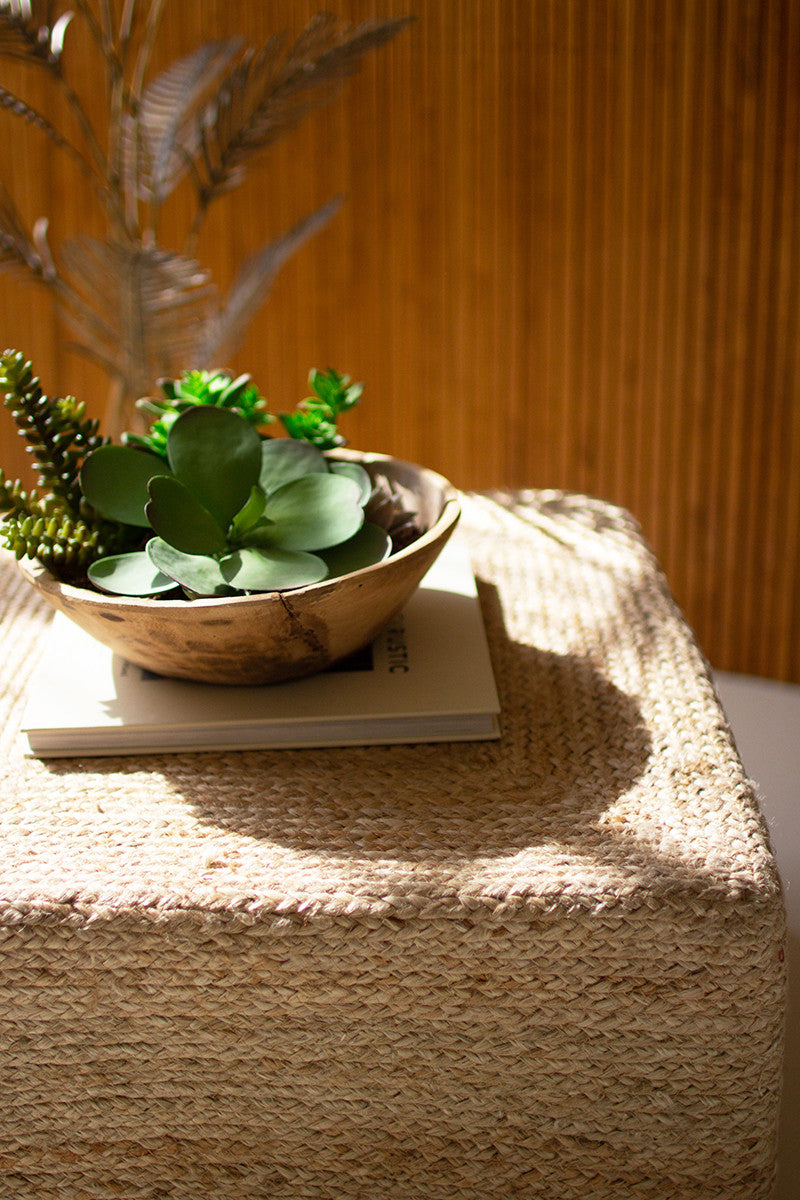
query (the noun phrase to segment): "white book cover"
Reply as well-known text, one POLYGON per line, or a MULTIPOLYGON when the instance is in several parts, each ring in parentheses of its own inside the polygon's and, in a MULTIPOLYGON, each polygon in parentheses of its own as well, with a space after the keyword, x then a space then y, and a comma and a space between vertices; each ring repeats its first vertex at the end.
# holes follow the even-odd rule
POLYGON ((456 537, 449 543, 406 606, 363 654, 322 674, 280 684, 246 687, 193 683, 159 677, 120 658, 60 614, 55 615, 44 654, 34 678, 22 725, 30 754, 41 757, 267 748, 288 748, 488 739, 499 737, 499 704, 475 582, 466 545, 456 537))

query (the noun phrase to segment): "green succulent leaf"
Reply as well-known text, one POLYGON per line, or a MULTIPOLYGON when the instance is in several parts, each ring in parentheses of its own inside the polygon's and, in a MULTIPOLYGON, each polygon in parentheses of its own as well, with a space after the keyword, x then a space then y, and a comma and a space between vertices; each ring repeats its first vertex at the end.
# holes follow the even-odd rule
POLYGON ((87 572, 92 585, 105 592, 131 596, 149 596, 173 590, 176 586, 175 580, 156 568, 145 551, 139 551, 105 557, 97 560, 90 565, 87 572))
POLYGON ((322 452, 310 443, 283 439, 270 439, 262 442, 261 451, 262 459, 259 482, 265 493, 269 494, 285 484, 309 474, 327 474, 328 464, 322 452))
POLYGON ((226 556, 219 562, 224 579, 239 590, 256 592, 285 590, 319 582, 327 577, 328 569, 322 558, 310 553, 273 548, 267 549, 247 547, 226 556))
POLYGON ((273 523, 268 532, 270 545, 293 550, 316 550, 335 545, 353 536, 363 524, 364 516, 360 500, 360 488, 352 480, 333 474, 310 474, 286 484, 267 498, 265 517, 273 523))
POLYGON ((181 481, 171 476, 157 476, 150 481, 149 490, 150 498, 145 509, 148 520, 154 532, 176 549, 190 555, 211 555, 223 553, 226 547, 225 533, 214 517, 181 481))
POLYGON ((342 461, 330 461, 328 465, 331 473, 337 474, 351 479, 359 485, 361 492, 361 503, 365 506, 373 492, 373 483, 367 471, 358 463, 342 461))
POLYGON ((355 535, 341 544, 319 551, 319 556, 327 565, 330 578, 338 577, 383 561, 390 555, 392 547, 391 539, 386 531, 370 523, 365 523, 355 535))
POLYGON ((154 537, 147 543, 146 552, 154 566, 196 596, 216 596, 232 594, 232 589, 221 573, 219 562, 214 558, 207 555, 188 554, 178 550, 159 537, 154 537))
POLYGON ((225 531, 234 517, 249 499, 252 486, 258 482, 261 465, 261 438, 254 428, 238 414, 225 408, 207 407, 192 407, 180 415, 170 429, 167 440, 167 455, 174 474, 201 502, 225 531))
POLYGON ((97 511, 107 518, 124 524, 146 528, 149 523, 144 510, 148 500, 148 483, 154 476, 170 476, 170 467, 156 455, 129 447, 108 444, 100 447, 88 455, 81 468, 80 483, 84 497, 97 511))
POLYGON ((280 413, 280 419, 290 437, 304 440, 316 445, 321 449, 330 449, 343 444, 345 440, 338 432, 337 421, 339 416, 357 403, 363 391, 363 384, 350 384, 350 378, 330 368, 325 371, 315 370, 310 371, 309 379, 314 395, 306 398, 298 404, 294 413, 280 413))
POLYGON ((245 535, 247 531, 257 524, 263 514, 266 502, 266 497, 262 488, 256 485, 251 490, 250 496, 245 504, 234 517, 229 532, 230 539, 235 541, 245 535))
POLYGON ((350 376, 342 374, 331 368, 324 370, 312 369, 309 374, 309 382, 318 399, 330 407, 333 412, 337 414, 353 407, 359 400, 363 392, 363 384, 359 383, 350 384, 350 376))
POLYGON ((294 413, 280 413, 280 419, 288 435, 293 439, 303 440, 318 447, 322 450, 335 448, 345 444, 345 439, 339 434, 336 421, 330 418, 326 408, 300 404, 294 413))
POLYGON ((272 536, 274 524, 270 519, 262 519, 254 525, 242 532, 238 540, 240 546, 255 547, 270 547, 274 545, 272 536))

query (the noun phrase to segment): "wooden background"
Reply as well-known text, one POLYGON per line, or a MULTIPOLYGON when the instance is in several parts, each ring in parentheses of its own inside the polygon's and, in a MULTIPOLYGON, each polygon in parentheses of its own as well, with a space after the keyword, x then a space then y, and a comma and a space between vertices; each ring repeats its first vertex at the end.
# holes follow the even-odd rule
MULTIPOLYGON (((348 20, 415 12, 416 23, 371 59, 338 100, 272 149, 244 187, 217 207, 199 250, 223 286, 245 254, 339 191, 348 199, 333 223, 286 266, 234 367, 250 370, 277 412, 303 396, 309 366, 334 365, 366 382, 365 399, 344 427, 352 443, 426 462, 466 489, 502 485, 578 489, 621 503, 638 517, 714 666, 800 682, 800 183, 798 172, 800 85, 800 4, 795 0, 412 0, 329 0, 325 7, 348 20)), ((67 164, 20 123, 0 112, 3 178, 29 218, 51 214, 52 241, 91 224, 90 203, 67 164)), ((65 349, 63 332, 41 294, 4 276, 0 293, 0 339, 31 356, 46 390, 87 395, 99 416, 106 392, 103 378, 65 349)), ((174 0, 165 8, 160 64, 210 38, 238 31, 255 42, 284 27, 298 31, 318 6, 297 0, 174 0)), ((43 81, 4 62, 0 81, 44 105, 43 81)), ((3 463, 17 452, 9 418, 0 423, 3 463)), ((83 91, 96 85, 79 63, 83 91)))

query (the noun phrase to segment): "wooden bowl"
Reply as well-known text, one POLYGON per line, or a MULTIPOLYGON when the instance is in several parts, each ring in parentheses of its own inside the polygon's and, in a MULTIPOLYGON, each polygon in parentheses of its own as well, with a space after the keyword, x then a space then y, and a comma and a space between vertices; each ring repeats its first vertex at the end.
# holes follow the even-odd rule
POLYGON ((189 601, 117 597, 61 583, 39 563, 24 559, 19 565, 26 578, 46 601, 123 658, 161 675, 210 683, 252 685, 277 682, 316 673, 370 643, 407 601, 450 537, 461 513, 458 494, 451 484, 433 471, 386 456, 339 450, 332 456, 360 462, 372 476, 381 475, 414 495, 418 520, 424 531, 418 539, 383 562, 335 579, 287 591, 189 601))

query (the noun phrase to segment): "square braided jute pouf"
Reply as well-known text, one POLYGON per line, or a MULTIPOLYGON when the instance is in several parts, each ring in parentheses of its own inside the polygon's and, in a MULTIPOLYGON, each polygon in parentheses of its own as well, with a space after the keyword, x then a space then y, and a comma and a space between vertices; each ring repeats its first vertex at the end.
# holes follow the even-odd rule
POLYGON ((583 1200, 758 1200, 771 1194, 779 1098, 784 990, 782 895, 762 819, 702 660, 654 561, 627 514, 581 497, 532 492, 464 497, 463 531, 471 543, 503 710, 502 739, 492 743, 38 761, 22 759, 15 735, 46 615, 6 558, 2 565, 3 776, 0 869, 0 1195, 4 1200, 583 1200))

